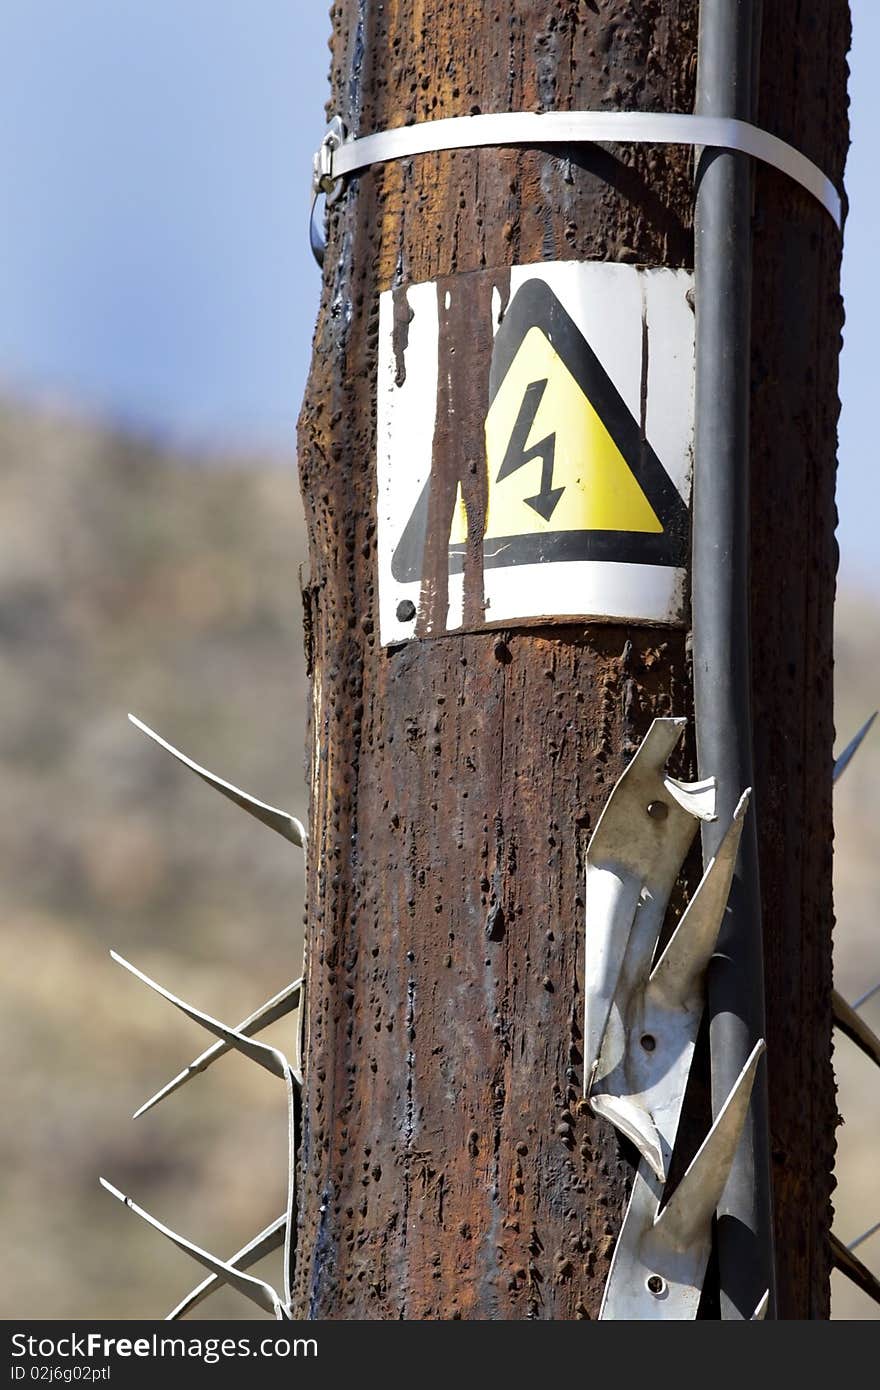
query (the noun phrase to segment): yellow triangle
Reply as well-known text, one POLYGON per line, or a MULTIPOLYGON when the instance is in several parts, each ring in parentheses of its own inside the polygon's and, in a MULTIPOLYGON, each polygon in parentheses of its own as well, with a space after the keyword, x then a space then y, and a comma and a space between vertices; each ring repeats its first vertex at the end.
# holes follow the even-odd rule
MULTIPOLYGON (((534 326, 526 334, 490 408, 485 427, 489 495, 485 534, 487 538, 573 531, 662 532, 663 527, 605 424, 543 332, 534 326), (564 489, 547 521, 524 500, 541 492, 542 458, 536 457, 496 482, 528 386, 546 380, 546 385, 524 447, 525 452, 551 434, 556 434, 552 487, 564 489)), ((467 538, 466 515, 460 491, 449 543, 462 544, 467 538)))

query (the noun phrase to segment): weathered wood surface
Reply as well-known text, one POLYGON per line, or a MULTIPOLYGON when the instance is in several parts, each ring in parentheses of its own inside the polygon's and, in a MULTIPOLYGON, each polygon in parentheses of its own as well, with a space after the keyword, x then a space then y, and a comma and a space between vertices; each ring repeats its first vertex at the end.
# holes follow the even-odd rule
MULTIPOLYGON (((643 148, 573 152, 487 150, 422 156, 361 174, 333 214, 313 363, 298 433, 301 478, 309 528, 311 572, 305 591, 312 688, 310 750, 313 795, 307 917, 308 1009, 297 1301, 299 1313, 324 1318, 595 1318, 630 1179, 632 1155, 608 1125, 580 1111, 584 855, 590 830, 615 780, 655 714, 692 713, 686 633, 595 624, 423 639, 389 652, 378 645, 375 492, 375 396, 379 292, 398 284, 542 259, 599 259, 691 266, 691 151, 643 148)), ((792 1269, 780 1282, 782 1316, 823 1315, 828 1269, 816 1252, 827 1223, 834 1108, 829 1060, 830 883, 827 820, 830 761, 830 639, 838 254, 836 233, 805 196, 761 175, 755 309, 756 728, 768 944, 769 1061, 780 1254, 792 1269)), ((441 0, 339 0, 333 11, 332 108, 361 133, 406 121, 481 111, 588 107, 688 111, 693 105, 697 0, 489 1, 472 6, 441 0)), ((803 24, 824 37, 808 51, 784 33, 789 6, 765 0, 764 120, 836 174, 842 157, 844 4, 820 0, 803 24), (807 116, 823 81, 827 109, 807 116)), ((686 749, 679 771, 694 773, 686 749)))

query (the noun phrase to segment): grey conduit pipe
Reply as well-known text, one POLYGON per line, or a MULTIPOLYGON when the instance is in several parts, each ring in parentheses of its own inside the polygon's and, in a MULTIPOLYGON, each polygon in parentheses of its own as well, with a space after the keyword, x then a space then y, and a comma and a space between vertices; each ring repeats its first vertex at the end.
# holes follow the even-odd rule
MULTIPOLYGON (((749 621, 749 426, 752 167, 748 157, 720 150, 705 150, 697 165, 695 210, 696 398, 693 504, 692 615, 696 739, 700 776, 714 773, 718 779, 718 820, 703 830, 704 861, 714 854, 742 789, 753 785, 749 621)), ((708 977, 713 1113, 718 1114, 756 1040, 765 1035, 761 910, 755 799, 744 830, 731 896, 708 977)), ((754 1089, 749 1117, 718 1213, 717 1244, 722 1319, 750 1319, 766 1289, 771 1289, 767 1317, 775 1316, 772 1208, 767 1111, 766 1062, 762 1062, 754 1089)), ((757 49, 760 0, 700 0, 696 113, 753 120, 753 54, 757 49)))

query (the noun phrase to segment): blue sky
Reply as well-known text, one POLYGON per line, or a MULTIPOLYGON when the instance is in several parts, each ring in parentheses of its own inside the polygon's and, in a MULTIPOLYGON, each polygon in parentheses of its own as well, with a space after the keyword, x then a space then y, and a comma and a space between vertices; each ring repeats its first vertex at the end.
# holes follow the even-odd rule
POLYGON ((312 152, 323 134, 329 53, 329 0, 0 0, 0 382, 30 392, 49 392, 125 420, 208 443, 219 438, 289 445, 304 381, 318 296, 319 274, 308 250, 307 229, 312 152))
MULTIPOLYGON (((319 285, 307 238, 311 155, 323 131, 328 67, 328 0, 26 0, 0 1, 0 391, 70 404, 191 444, 290 447, 307 368, 319 285)), ((874 266, 880 205, 872 146, 880 118, 880 92, 870 64, 880 45, 880 3, 853 0, 855 39, 851 62, 853 142, 846 178, 850 202, 844 268, 847 320, 842 364, 839 497, 842 582, 880 588, 880 554, 873 520, 878 497, 873 427, 875 334, 880 298, 874 266)))

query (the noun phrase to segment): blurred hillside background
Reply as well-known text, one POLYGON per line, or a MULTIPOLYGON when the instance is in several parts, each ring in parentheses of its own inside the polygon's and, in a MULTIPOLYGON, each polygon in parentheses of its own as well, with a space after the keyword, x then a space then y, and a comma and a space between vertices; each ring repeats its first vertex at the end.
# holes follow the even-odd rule
MULTIPOLYGON (((301 852, 211 791, 126 722, 129 709, 200 761, 273 804, 304 813, 303 747, 305 683, 297 570, 304 546, 294 469, 254 458, 225 458, 215 467, 74 419, 22 411, 0 406, 0 735, 4 965, 0 980, 4 1124, 0 1136, 0 1225, 7 1254, 0 1277, 0 1317, 159 1317, 199 1278, 197 1269, 96 1186, 102 1173, 166 1222, 212 1250, 231 1254, 285 1209, 286 1113, 283 1089, 275 1079, 233 1055, 134 1124, 131 1113, 207 1045, 209 1038, 108 959, 110 947, 210 1014, 235 1023, 301 973, 301 852)), ((209 1316, 247 1316, 245 1302, 218 1294, 209 1316)), ((292 1048, 292 1028, 282 1024, 264 1035, 292 1048)))
MULTIPOLYGON (((327 1, 139 0, 0 0, 0 786, 4 959, 0 980, 2 1318, 158 1317, 199 1278, 190 1263, 97 1188, 101 1172, 174 1227, 222 1254, 235 1249, 282 1211, 286 1113, 278 1082, 233 1056, 135 1124, 130 1113, 205 1045, 197 1030, 108 960, 111 945, 167 986, 223 1019, 238 1020, 300 972, 302 879, 300 853, 220 799, 127 724, 130 709, 190 755, 261 798, 303 815, 304 672, 298 575, 305 549, 292 441, 319 290, 306 235, 310 156, 324 126, 327 1)), ((873 267, 878 212, 872 148, 880 107, 870 56, 880 42, 880 5, 856 0, 845 276, 848 316, 842 370, 837 705, 839 747, 880 702, 880 558, 875 541, 874 324, 880 304, 873 267)), ((880 978, 876 900, 880 889, 880 731, 874 730, 835 794, 837 987, 851 1000, 880 978)), ((845 1039, 835 1049, 841 1115, 835 1230, 847 1242, 879 1217, 880 1078, 845 1039)), ((875 1319, 880 1309, 835 1275, 834 1316, 875 1319)), ((241 1301, 223 1293, 199 1310, 207 1317, 247 1316, 241 1301)), ((858 1253, 880 1269, 880 1235, 858 1253)), ((283 1023, 266 1037, 291 1046, 292 1028, 283 1023)), ((880 1031, 880 995, 863 1012, 880 1031)))

